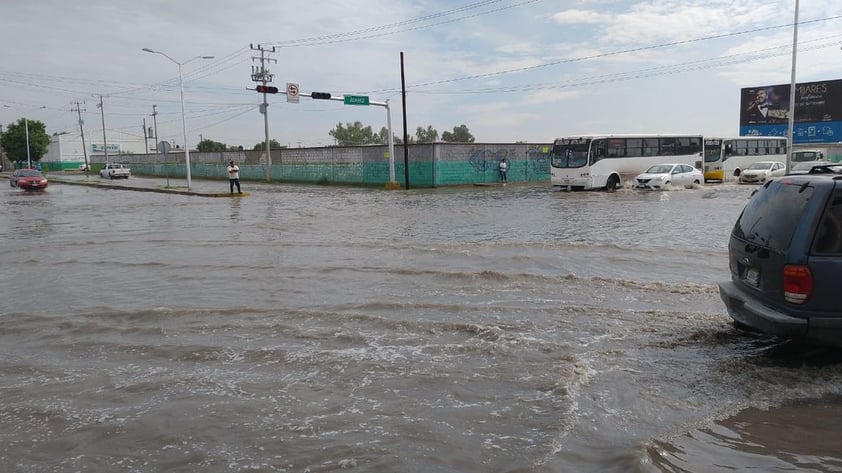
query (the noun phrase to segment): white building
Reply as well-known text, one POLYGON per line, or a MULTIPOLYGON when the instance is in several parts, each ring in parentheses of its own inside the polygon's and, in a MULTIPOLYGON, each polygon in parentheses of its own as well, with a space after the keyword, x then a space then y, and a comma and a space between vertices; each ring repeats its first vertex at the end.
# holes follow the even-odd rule
MULTIPOLYGON (((86 133, 85 140, 85 149, 83 150, 82 140, 79 132, 72 133, 52 134, 49 149, 40 162, 51 163, 50 168, 55 169, 76 169, 86 161, 86 155, 88 163, 104 163, 106 155, 102 137, 96 138, 86 133)), ((146 140, 129 137, 123 137, 122 139, 108 140, 107 145, 109 156, 124 154, 145 154, 146 140)))

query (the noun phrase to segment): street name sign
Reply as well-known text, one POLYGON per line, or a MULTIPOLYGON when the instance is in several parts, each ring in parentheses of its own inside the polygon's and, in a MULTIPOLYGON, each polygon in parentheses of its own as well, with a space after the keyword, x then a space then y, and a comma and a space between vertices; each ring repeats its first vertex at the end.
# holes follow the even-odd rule
POLYGON ((361 105, 366 106, 370 105, 369 96, 345 95, 344 96, 344 105, 361 105))

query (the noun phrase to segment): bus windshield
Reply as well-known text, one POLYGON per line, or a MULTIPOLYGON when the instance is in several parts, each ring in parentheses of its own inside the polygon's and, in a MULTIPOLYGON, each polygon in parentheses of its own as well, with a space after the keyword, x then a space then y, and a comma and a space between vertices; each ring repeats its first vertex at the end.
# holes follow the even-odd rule
POLYGON ((705 140, 704 151, 704 158, 705 162, 716 162, 720 160, 721 156, 721 140, 705 140))
POLYGON ((560 168, 575 168, 587 166, 588 162, 590 139, 564 139, 555 141, 550 157, 550 162, 553 167, 560 168))

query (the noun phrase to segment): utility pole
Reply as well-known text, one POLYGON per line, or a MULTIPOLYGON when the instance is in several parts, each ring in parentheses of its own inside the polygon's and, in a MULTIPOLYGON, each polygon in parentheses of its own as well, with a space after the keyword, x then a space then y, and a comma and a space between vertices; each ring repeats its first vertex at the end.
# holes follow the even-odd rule
POLYGON ((83 126, 84 121, 81 117, 81 111, 85 111, 80 108, 80 104, 77 100, 75 103, 75 110, 72 109, 72 111, 77 111, 79 125, 83 149, 85 169, 86 174, 90 171, 90 167, 87 154, 83 126))
POLYGON ((156 107, 158 106, 153 104, 153 112, 151 116, 153 117, 154 131, 154 135, 156 151, 156 160, 157 158, 157 153, 159 152, 158 145, 157 119, 156 119, 158 112, 157 114, 156 107))
POLYGON ((149 136, 147 130, 146 122, 144 116, 143 120, 143 124, 142 127, 144 136, 145 152, 145 154, 148 153, 148 140, 149 136))
POLYGON ((2 146, 2 140, 1 140, 3 132, 2 131, 3 126, 4 125, 0 124, 0 168, 1 170, 4 164, 5 164, 4 153, 2 146))
POLYGON ((102 124, 103 138, 104 144, 103 142, 105 164, 108 164, 108 156, 106 134, 104 114, 104 110, 103 99, 100 95, 100 101, 98 105, 97 105, 101 110, 102 124))
MULTIPOLYGON (((275 46, 269 52, 260 45, 255 46, 250 44, 250 49, 260 51, 260 57, 252 57, 252 61, 260 60, 260 67, 252 66, 252 80, 255 82, 261 82, 264 87, 273 80, 273 74, 264 66, 268 62, 277 62, 277 60, 266 57, 266 53, 275 53, 275 46)), ((268 122, 268 110, 267 93, 263 92, 263 102, 260 107, 260 111, 264 116, 265 140, 266 162, 266 180, 271 182, 271 153, 268 122)))
MULTIPOLYGON (((156 160, 158 160, 158 154, 161 150, 159 148, 158 134, 157 127, 157 115, 158 113, 156 109, 157 105, 153 105, 153 112, 152 114, 154 126, 154 135, 156 151, 156 160)), ((168 167, 167 158, 167 151, 165 146, 164 149, 164 165, 166 177, 167 188, 170 187, 168 167)))

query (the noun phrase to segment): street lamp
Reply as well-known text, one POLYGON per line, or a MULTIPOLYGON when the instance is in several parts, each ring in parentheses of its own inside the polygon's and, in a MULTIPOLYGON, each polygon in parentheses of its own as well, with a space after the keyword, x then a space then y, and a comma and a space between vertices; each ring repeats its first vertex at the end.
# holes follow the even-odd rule
MULTIPOLYGON (((28 118, 24 115, 25 124, 25 128, 27 159, 27 168, 31 168, 30 145, 29 137, 28 122, 28 118)), ((29 111, 40 109, 45 109, 47 106, 42 106, 37 108, 29 111)))
POLYGON ((179 62, 173 59, 165 53, 147 48, 142 48, 143 51, 155 54, 159 54, 165 57, 178 66, 181 103, 182 125, 186 168, 187 190, 190 191, 191 185, 191 173, 189 151, 189 146, 187 142, 186 121, 185 117, 183 83, 182 70, 182 66, 196 59, 213 59, 215 56, 196 56, 184 62, 179 62))

